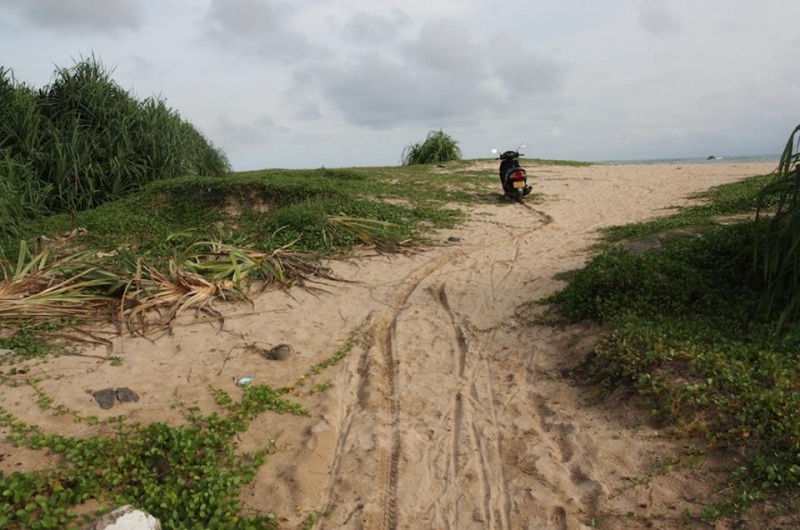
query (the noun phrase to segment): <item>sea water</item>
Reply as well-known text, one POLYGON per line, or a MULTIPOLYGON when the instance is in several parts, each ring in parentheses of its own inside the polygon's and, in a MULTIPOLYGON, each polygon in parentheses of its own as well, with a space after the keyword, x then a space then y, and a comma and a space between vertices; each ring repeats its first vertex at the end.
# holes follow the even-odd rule
POLYGON ((743 155, 728 156, 720 155, 715 159, 699 158, 648 159, 636 160, 614 160, 602 161, 599 163, 608 164, 623 164, 627 165, 638 164, 705 164, 732 163, 773 163, 778 164, 781 155, 777 154, 773 155, 753 155, 741 156, 743 155))

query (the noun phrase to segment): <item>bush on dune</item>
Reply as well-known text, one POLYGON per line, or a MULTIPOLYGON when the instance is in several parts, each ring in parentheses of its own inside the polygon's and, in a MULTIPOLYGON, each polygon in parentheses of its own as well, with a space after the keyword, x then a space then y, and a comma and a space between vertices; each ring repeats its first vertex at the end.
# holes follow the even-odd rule
POLYGON ((404 149, 401 158, 402 165, 429 164, 448 162, 461 159, 461 151, 458 146, 458 142, 454 140, 447 134, 441 130, 429 132, 425 140, 421 142, 410 144, 404 149))
POLYGON ((110 71, 94 58, 78 61, 72 68, 57 68, 52 83, 38 90, 17 81, 9 70, 0 67, 0 202, 0 236, 14 236, 21 220, 49 213, 82 211, 140 189, 149 182, 190 174, 218 176, 229 171, 229 163, 223 152, 211 144, 196 128, 158 98, 136 99, 112 80, 110 71))

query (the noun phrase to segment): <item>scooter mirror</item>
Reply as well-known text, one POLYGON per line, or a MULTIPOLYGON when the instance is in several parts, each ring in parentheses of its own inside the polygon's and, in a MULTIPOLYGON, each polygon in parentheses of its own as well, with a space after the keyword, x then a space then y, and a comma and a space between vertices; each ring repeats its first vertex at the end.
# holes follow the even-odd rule
POLYGON ((498 154, 500 152, 495 148, 490 151, 494 154, 498 154))

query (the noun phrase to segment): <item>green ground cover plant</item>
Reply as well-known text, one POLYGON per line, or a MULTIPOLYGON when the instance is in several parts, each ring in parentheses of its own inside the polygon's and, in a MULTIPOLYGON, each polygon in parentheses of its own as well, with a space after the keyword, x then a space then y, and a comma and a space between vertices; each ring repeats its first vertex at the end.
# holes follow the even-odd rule
MULTIPOLYGON (((20 421, 7 411, 0 409, 0 425, 12 431, 9 439, 17 445, 39 450, 47 449, 63 462, 54 468, 35 472, 0 475, 0 528, 52 529, 59 528, 81 528, 85 522, 77 520, 72 512, 73 508, 91 499, 106 505, 132 504, 156 516, 164 529, 277 529, 279 520, 274 514, 246 515, 239 500, 240 487, 252 481, 258 468, 275 448, 269 444, 255 454, 236 454, 236 435, 247 430, 249 422, 268 411, 301 415, 308 414, 303 408, 282 396, 287 392, 272 389, 264 384, 245 388, 241 401, 235 401, 224 391, 212 389, 221 411, 205 415, 192 411, 186 412, 187 426, 170 426, 160 422, 142 426, 117 417, 110 422, 115 434, 84 439, 44 433, 36 427, 20 421)), ((90 421, 77 415, 78 421, 90 421)))
POLYGON ((797 355, 800 350, 800 325, 795 308, 797 289, 792 276, 784 277, 794 256, 784 253, 798 237, 792 223, 797 176, 793 164, 791 170, 713 188, 698 195, 705 203, 684 208, 672 216, 606 230, 606 241, 583 269, 568 274, 569 285, 550 298, 557 316, 569 322, 591 319, 605 324, 607 332, 576 371, 588 382, 599 383, 606 394, 627 387, 645 398, 654 419, 677 436, 699 436, 707 439, 707 450, 725 448, 741 455, 743 464, 733 471, 728 500, 706 508, 702 515, 707 521, 748 508, 753 501, 800 489, 800 374, 797 355), (641 239, 658 239, 660 249, 633 253, 627 243, 641 239), (777 285, 782 295, 774 295, 777 285))
MULTIPOLYGON (((332 387, 331 381, 314 379, 344 358, 356 345, 360 330, 355 327, 328 359, 311 367, 294 386, 274 389, 266 385, 246 386, 238 400, 221 388, 208 388, 219 410, 202 415, 197 408, 186 409, 181 402, 174 405, 184 413, 185 424, 176 426, 159 423, 144 425, 132 422, 123 417, 112 417, 103 421, 114 433, 81 438, 45 433, 38 427, 22 421, 0 406, 0 426, 9 432, 8 439, 18 447, 46 451, 60 460, 56 466, 32 472, 0 473, 0 528, 46 529, 51 528, 81 529, 87 523, 74 515, 75 508, 88 501, 96 501, 102 506, 134 505, 158 517, 165 529, 276 529, 284 519, 273 513, 253 513, 239 502, 240 488, 253 480, 258 469, 277 448, 271 439, 255 454, 243 454, 237 450, 239 435, 247 430, 250 423, 265 413, 307 415, 309 411, 288 398, 295 388, 311 383, 309 394, 323 393, 332 387)), ((87 417, 53 401, 38 385, 38 380, 16 381, 9 378, 29 372, 30 366, 15 367, 0 377, 4 384, 29 384, 38 397, 39 406, 55 415, 70 414, 77 423, 99 424, 97 416, 87 417)), ((315 522, 319 514, 311 514, 308 518, 315 522)))

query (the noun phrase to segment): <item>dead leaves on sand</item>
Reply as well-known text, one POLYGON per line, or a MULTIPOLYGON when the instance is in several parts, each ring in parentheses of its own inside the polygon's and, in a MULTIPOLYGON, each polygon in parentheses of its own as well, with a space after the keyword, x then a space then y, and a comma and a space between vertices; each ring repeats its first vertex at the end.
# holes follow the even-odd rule
POLYGON ((314 256, 293 252, 285 248, 267 252, 225 245, 215 241, 196 241, 167 261, 164 272, 142 258, 123 252, 101 254, 94 251, 83 251, 61 256, 48 250, 31 253, 25 243, 21 244, 17 262, 0 261, 0 321, 6 324, 61 322, 113 323, 120 329, 143 335, 155 331, 169 329, 180 314, 189 309, 221 320, 222 314, 212 306, 216 301, 250 301, 248 294, 250 286, 255 283, 262 289, 300 285, 306 286, 312 276, 330 278, 314 256))
MULTIPOLYGON (((118 249, 108 252, 93 250, 68 250, 76 247, 72 237, 67 241, 46 242, 46 246, 34 252, 22 241, 15 261, 0 259, 0 322, 7 325, 77 322, 95 324, 112 322, 120 332, 126 331, 141 335, 170 329, 178 316, 190 309, 215 319, 222 319, 222 315, 214 306, 215 301, 250 302, 249 291, 254 285, 259 289, 302 287, 315 292, 321 289, 312 282, 335 279, 321 265, 319 256, 292 250, 294 243, 269 251, 258 250, 215 227, 176 234, 169 238, 175 249, 171 258, 154 264, 130 250, 118 249)), ((363 243, 383 251, 398 251, 407 244, 396 225, 383 221, 346 217, 328 217, 326 230, 349 233, 363 243)))

